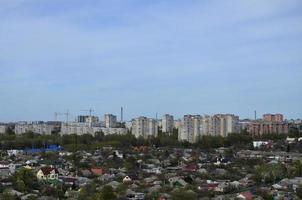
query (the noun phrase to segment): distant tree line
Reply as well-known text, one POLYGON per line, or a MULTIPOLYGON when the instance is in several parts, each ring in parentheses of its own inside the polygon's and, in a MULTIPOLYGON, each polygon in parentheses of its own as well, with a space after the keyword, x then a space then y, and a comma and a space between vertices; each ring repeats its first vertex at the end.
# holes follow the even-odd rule
MULTIPOLYGON (((277 140, 284 139, 289 135, 283 134, 265 134, 261 136, 253 136, 245 131, 238 133, 234 133, 230 134, 226 137, 218 136, 202 136, 195 144, 191 144, 185 141, 178 141, 178 132, 175 128, 172 134, 164 133, 159 130, 158 137, 151 137, 147 139, 141 137, 137 138, 133 135, 130 132, 124 135, 119 135, 115 134, 109 135, 105 135, 101 132, 97 132, 94 136, 90 134, 76 135, 77 134, 65 135, 61 135, 57 133, 49 135, 41 135, 30 132, 25 133, 21 135, 16 135, 11 131, 5 134, 0 135, 0 147, 2 150, 13 149, 38 148, 45 148, 52 144, 56 144, 61 146, 68 150, 92 150, 107 146, 121 147, 138 146, 147 145, 145 146, 166 147, 195 147, 204 149, 235 146, 239 148, 242 147, 246 148, 248 144, 251 146, 253 140, 257 139, 258 140, 277 140)), ((296 134, 291 132, 289 136, 296 136, 296 134)))

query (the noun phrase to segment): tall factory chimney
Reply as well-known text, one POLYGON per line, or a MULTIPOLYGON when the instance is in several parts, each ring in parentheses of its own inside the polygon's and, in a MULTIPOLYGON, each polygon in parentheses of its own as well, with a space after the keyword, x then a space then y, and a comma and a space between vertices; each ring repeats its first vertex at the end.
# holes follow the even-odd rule
POLYGON ((120 117, 121 120, 121 124, 123 121, 123 107, 121 107, 121 117, 120 115, 121 119, 120 117))

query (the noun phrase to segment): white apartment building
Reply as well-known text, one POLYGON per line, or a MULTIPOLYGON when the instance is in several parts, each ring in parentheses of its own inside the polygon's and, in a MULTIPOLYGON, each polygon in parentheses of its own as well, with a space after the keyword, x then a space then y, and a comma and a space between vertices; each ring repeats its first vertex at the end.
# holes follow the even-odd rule
POLYGON ((214 118, 208 115, 204 115, 206 116, 203 116, 202 121, 202 126, 201 135, 215 135, 215 129, 213 125, 214 125, 213 120, 214 122, 214 118))
POLYGON ((80 115, 78 117, 77 115, 77 120, 75 120, 79 123, 88 123, 95 124, 99 122, 99 118, 96 116, 80 115))
POLYGON ((173 132, 174 124, 174 117, 172 115, 166 114, 162 117, 162 132, 168 133, 172 133, 173 132))
POLYGON ((181 126, 181 120, 179 119, 175 120, 174 121, 174 127, 179 130, 181 126))
POLYGON ((183 119, 181 120, 181 124, 179 130, 179 134, 178 139, 181 141, 187 141, 191 143, 194 143, 198 141, 203 135, 220 136, 225 137, 230 133, 238 133, 239 131, 239 117, 231 114, 217 114, 213 116, 204 115, 203 117, 199 115, 185 115, 183 119))
POLYGON ((8 126, 4 124, 3 124, 1 125, 0 126, 0 134, 5 134, 8 128, 8 126))
POLYGON ((202 133, 203 128, 202 125, 202 117, 199 115, 185 115, 181 121, 181 126, 180 124, 178 139, 181 141, 187 141, 191 143, 193 143, 197 142, 202 133))
POLYGON ((101 130, 104 134, 105 135, 110 135, 114 134, 123 135, 127 134, 128 130, 127 128, 103 128, 102 126, 101 130))
POLYGON ((214 126, 216 130, 215 131, 216 135, 221 135, 219 136, 225 137, 229 135, 227 134, 234 133, 239 133, 240 129, 239 124, 239 117, 232 114, 217 114, 213 116, 215 119, 215 126, 214 126))
POLYGON ((117 127, 117 116, 110 114, 106 114, 104 115, 104 119, 105 127, 108 128, 113 128, 117 127))
POLYGON ((137 138, 141 136, 145 138, 152 137, 152 136, 157 137, 158 133, 158 124, 156 120, 154 119, 149 118, 145 117, 139 117, 132 120, 132 126, 131 131, 132 129, 132 134, 137 138))
POLYGON ((93 126, 91 127, 89 123, 63 123, 61 129, 61 135, 66 135, 75 134, 79 135, 88 134, 95 135, 96 132, 101 132, 105 134, 103 135, 118 134, 125 134, 127 133, 127 129, 125 128, 108 128, 97 126, 93 126))
POLYGON ((60 124, 49 123, 39 122, 31 122, 27 123, 21 122, 23 123, 17 123, 15 126, 15 134, 19 135, 27 132, 31 132, 44 135, 48 135, 52 134, 52 132, 60 129, 60 124))

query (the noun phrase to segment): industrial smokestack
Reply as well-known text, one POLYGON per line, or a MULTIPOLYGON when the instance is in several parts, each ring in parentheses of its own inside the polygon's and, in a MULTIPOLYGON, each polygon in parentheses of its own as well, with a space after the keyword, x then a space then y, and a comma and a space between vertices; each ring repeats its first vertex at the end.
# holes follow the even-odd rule
POLYGON ((123 121, 123 107, 121 107, 121 117, 120 115, 121 119, 120 117, 121 120, 121 124, 123 121))

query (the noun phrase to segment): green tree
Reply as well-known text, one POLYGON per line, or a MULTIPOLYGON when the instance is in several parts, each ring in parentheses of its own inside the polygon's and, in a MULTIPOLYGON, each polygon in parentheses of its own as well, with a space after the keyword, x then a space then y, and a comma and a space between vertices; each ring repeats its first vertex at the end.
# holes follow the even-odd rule
POLYGON ((17 190, 19 190, 23 192, 25 191, 29 191, 33 189, 34 189, 35 183, 37 183, 37 180, 35 175, 31 169, 23 168, 22 168, 14 174, 13 179, 14 184, 17 190))
POLYGON ((104 186, 101 192, 101 199, 99 200, 113 200, 117 199, 117 197, 114 192, 112 187, 110 186, 104 186))
POLYGON ((196 193, 192 191, 188 191, 180 189, 181 190, 174 191, 172 194, 172 199, 175 200, 195 200, 197 199, 197 195, 196 193))
POLYGON ((125 194, 127 189, 128 189, 128 185, 125 184, 121 184, 117 187, 116 192, 120 195, 124 195, 125 194))
POLYGON ((125 162, 124 165, 125 168, 129 171, 129 170, 133 170, 135 167, 136 163, 136 159, 135 158, 131 156, 132 157, 128 157, 125 162))
POLYGON ((13 195, 6 191, 0 195, 0 199, 7 200, 16 200, 17 198, 13 195))
POLYGON ((302 199, 302 185, 301 185, 296 189, 296 193, 298 197, 302 199))
POLYGON ((93 200, 96 194, 96 186, 94 182, 93 183, 85 185, 85 186, 80 189, 79 200, 93 200))
POLYGON ((256 181, 256 182, 261 183, 261 182, 268 183, 276 182, 276 181, 281 179, 285 177, 287 171, 284 165, 280 163, 276 164, 264 164, 260 165, 255 168, 254 177, 256 181))
POLYGON ((302 162, 301 161, 298 161, 294 162, 293 166, 294 168, 294 176, 302 176, 302 162))
POLYGON ((24 192, 28 189, 27 188, 23 180, 18 179, 16 182, 16 189, 21 192, 24 192))

